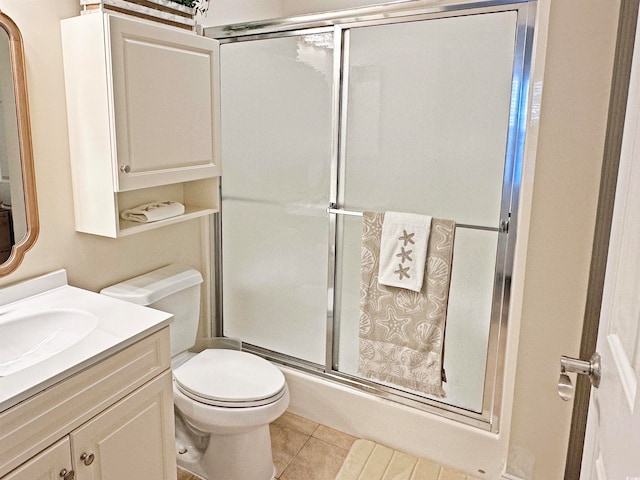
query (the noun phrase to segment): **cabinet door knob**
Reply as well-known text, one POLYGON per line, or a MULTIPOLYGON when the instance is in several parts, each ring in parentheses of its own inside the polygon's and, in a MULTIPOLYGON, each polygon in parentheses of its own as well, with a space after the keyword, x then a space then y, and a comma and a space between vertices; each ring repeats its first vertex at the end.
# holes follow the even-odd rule
POLYGON ((83 461, 84 465, 87 466, 91 465, 93 463, 95 456, 94 458, 94 454, 90 453, 92 454, 83 453, 80 457, 80 460, 83 461))
POLYGON ((59 475, 63 480, 74 480, 75 478, 75 473, 73 470, 67 471, 66 469, 62 469, 59 475))
POLYGON ((130 173, 131 169, 130 165, 122 165, 121 167, 120 165, 120 170, 125 173, 130 173))

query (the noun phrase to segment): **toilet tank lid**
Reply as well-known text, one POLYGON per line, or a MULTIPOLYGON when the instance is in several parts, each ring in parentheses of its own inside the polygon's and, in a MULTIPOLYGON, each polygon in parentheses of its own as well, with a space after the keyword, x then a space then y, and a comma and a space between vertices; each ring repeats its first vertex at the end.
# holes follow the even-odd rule
POLYGON ((130 279, 103 289, 99 293, 140 305, 148 306, 170 295, 197 285, 201 284, 203 280, 200 272, 188 266, 177 264, 172 264, 164 267, 130 279))

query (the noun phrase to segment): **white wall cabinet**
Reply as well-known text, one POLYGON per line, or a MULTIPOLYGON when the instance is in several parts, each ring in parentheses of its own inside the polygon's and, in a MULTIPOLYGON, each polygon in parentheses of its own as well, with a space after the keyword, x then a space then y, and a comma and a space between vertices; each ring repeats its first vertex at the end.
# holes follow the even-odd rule
POLYGON ((0 421, 8 434, 0 439, 0 480, 175 480, 177 475, 175 453, 172 380, 170 368, 168 327, 132 346, 0 414, 0 421))
POLYGON ((220 174, 219 151, 219 89, 218 42, 192 33, 128 17, 97 12, 62 20, 62 35, 76 225, 78 231, 112 237, 117 237, 211 213, 217 209, 217 178, 220 174), (187 212, 183 216, 146 225, 124 222, 119 219, 119 211, 155 200, 174 200, 185 204, 187 212))

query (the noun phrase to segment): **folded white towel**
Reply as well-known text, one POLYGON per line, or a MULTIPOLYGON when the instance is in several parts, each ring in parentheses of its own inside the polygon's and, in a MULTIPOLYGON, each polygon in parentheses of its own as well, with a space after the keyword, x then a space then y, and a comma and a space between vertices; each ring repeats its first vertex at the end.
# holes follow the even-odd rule
POLYGON ((122 211, 121 216, 122 219, 141 223, 146 223, 153 222, 181 215, 185 213, 185 208, 183 204, 173 201, 155 201, 122 211))
POLYGON ((424 275, 428 241, 430 233, 432 217, 408 213, 386 212, 384 216, 381 238, 379 272, 379 284, 403 288, 417 292, 421 291, 424 275))

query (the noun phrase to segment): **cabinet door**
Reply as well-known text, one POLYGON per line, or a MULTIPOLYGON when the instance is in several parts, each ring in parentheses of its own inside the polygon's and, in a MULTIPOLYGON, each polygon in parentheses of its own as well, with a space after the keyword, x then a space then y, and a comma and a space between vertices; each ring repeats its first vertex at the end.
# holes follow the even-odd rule
POLYGON ((10 473, 2 478, 2 480, 61 480, 64 476, 64 471, 71 472, 72 468, 69 437, 65 437, 57 443, 50 447, 10 473))
POLYGON ((134 392, 75 431, 70 434, 77 480, 176 480, 176 468, 171 373, 168 371, 134 392))
POLYGON ((138 21, 106 15, 110 42, 117 157, 117 179, 116 192, 199 179, 219 174, 217 137, 218 121, 216 112, 219 108, 217 98, 219 94, 217 56, 218 42, 212 39, 138 21))

